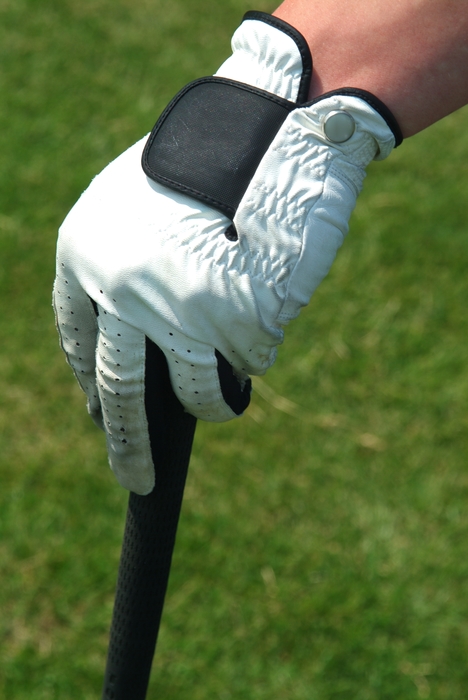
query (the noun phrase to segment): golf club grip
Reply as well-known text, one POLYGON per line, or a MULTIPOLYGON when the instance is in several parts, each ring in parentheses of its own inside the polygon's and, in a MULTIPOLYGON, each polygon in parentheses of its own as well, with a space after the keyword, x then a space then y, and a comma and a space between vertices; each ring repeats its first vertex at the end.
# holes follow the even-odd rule
POLYGON ((117 585, 102 698, 106 700, 144 700, 146 696, 168 580, 196 422, 195 418, 185 412, 172 391, 165 358, 157 346, 148 340, 146 366, 146 396, 145 401, 155 468, 155 489, 145 497, 130 492, 117 585))

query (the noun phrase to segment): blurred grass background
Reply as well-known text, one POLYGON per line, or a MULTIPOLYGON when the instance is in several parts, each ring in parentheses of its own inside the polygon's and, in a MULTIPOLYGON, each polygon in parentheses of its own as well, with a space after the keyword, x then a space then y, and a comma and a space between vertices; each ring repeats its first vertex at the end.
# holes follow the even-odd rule
MULTIPOLYGON (((198 425, 163 623, 148 698, 178 700, 465 700, 468 692, 468 366, 467 261, 468 111, 462 110, 402 145, 386 162, 372 164, 347 240, 330 274, 298 321, 291 326, 275 367, 255 385, 254 401, 245 418, 229 425, 198 425)), ((0 698, 10 700, 90 700, 100 696, 127 496, 108 470, 104 441, 87 416, 84 401, 59 350, 50 303, 57 226, 93 176, 124 149, 147 132, 172 95, 189 80, 213 72, 229 53, 229 38, 247 9, 273 10, 276 5, 263 0, 252 6, 240 0, 0 0, 0 698)))

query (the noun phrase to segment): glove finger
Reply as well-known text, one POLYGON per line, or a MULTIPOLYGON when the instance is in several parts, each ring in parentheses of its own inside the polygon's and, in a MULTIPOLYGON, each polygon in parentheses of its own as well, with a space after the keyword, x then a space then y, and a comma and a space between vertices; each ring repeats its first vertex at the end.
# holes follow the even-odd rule
POLYGON ((146 495, 154 488, 155 479, 148 425, 145 406, 145 375, 146 337, 142 332, 135 329, 98 307, 99 334, 96 358, 96 369, 98 389, 102 407, 104 429, 106 434, 109 463, 119 482, 123 487, 140 495, 146 495))
POLYGON ((53 292, 53 304, 55 312, 56 324, 59 335, 61 347, 65 353, 67 361, 72 368, 79 384, 86 395, 88 411, 96 424, 102 429, 102 418, 101 407, 97 389, 95 371, 96 361, 95 357, 98 331, 98 325, 93 303, 74 276, 63 263, 58 263, 53 292))
POLYGON ((230 420, 242 414, 250 403, 251 383, 245 370, 234 370, 232 365, 217 350, 197 341, 190 340, 184 335, 173 329, 169 332, 170 342, 167 346, 160 345, 166 356, 173 390, 187 412, 200 419, 213 422, 222 422, 230 420))

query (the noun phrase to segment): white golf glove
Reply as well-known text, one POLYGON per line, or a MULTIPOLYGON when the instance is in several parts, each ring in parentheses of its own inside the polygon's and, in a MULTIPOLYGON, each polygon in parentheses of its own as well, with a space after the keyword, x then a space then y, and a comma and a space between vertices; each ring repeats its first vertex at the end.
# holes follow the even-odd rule
POLYGON ((208 421, 226 421, 242 413, 250 399, 250 375, 261 375, 273 364, 285 325, 298 314, 328 271, 347 232, 348 224, 370 160, 386 158, 401 136, 392 114, 372 95, 348 87, 306 103, 312 69, 310 53, 304 38, 285 22, 259 12, 247 13, 232 40, 233 54, 215 75, 188 85, 164 112, 152 133, 126 151, 96 177, 65 220, 59 234, 54 303, 62 347, 87 398, 90 415, 106 432, 110 464, 121 485, 139 494, 150 493, 155 483, 145 403, 145 367, 147 342, 154 342, 165 353, 174 393, 189 413, 208 421))

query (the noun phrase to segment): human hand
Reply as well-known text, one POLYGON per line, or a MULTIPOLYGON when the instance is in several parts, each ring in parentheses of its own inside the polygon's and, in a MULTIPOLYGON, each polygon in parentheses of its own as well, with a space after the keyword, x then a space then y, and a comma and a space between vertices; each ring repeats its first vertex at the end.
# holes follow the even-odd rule
POLYGON ((327 273, 348 230, 348 223, 370 160, 386 158, 399 139, 398 126, 389 111, 371 95, 348 87, 306 103, 313 63, 306 43, 292 27, 263 13, 249 13, 233 38, 233 53, 215 76, 187 87, 163 114, 152 133, 130 148, 98 175, 62 224, 58 242, 54 305, 62 347, 88 400, 88 409, 95 422, 105 430, 110 463, 121 485, 137 493, 150 493, 155 483, 146 410, 148 400, 145 373, 149 343, 154 343, 165 353, 174 393, 188 412, 204 420, 225 421, 243 413, 250 399, 250 375, 263 374, 273 363, 287 323, 297 315, 327 273))

